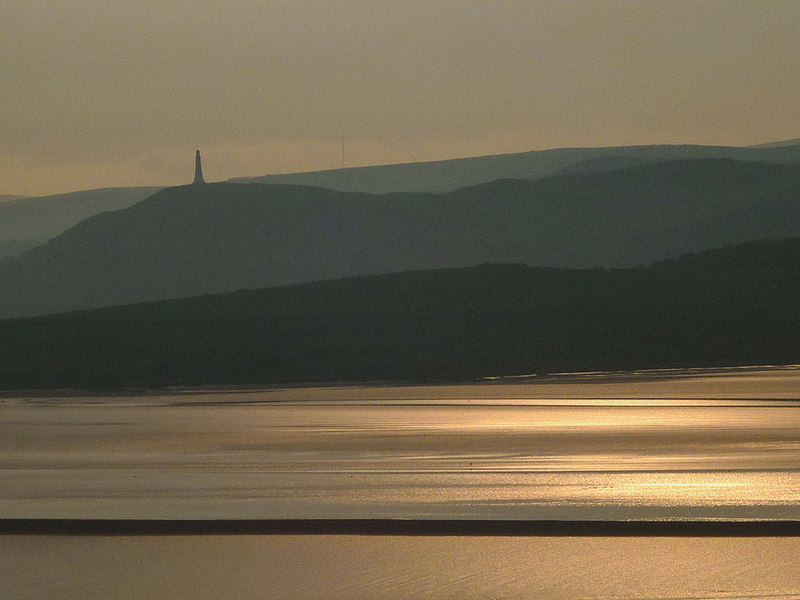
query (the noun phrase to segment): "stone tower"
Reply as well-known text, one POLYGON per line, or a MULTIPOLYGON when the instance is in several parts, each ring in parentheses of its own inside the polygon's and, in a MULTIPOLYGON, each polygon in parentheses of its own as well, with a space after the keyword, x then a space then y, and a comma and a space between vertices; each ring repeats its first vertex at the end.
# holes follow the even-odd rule
POLYGON ((200 153, 199 148, 196 152, 195 165, 195 174, 193 184, 196 185, 201 185, 205 183, 202 173, 202 169, 200 153))

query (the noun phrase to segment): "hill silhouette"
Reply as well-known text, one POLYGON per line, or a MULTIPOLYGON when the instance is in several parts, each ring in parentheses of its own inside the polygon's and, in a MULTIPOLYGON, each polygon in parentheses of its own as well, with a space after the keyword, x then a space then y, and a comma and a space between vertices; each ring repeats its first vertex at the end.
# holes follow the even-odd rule
POLYGON ((790 146, 795 146, 800 145, 800 138, 794 138, 785 140, 771 142, 759 144, 748 146, 751 148, 756 148, 760 149, 765 148, 776 148, 790 146))
POLYGON ((335 169, 325 171, 232 178, 230 182, 307 185, 342 191, 356 191, 379 194, 403 191, 446 192, 499 179, 538 179, 564 173, 610 170, 640 164, 680 160, 705 159, 723 159, 780 164, 800 164, 800 141, 787 141, 750 147, 705 146, 699 145, 659 145, 585 148, 564 148, 436 161, 335 169))
POLYGON ((43 243, 81 221, 98 213, 122 208, 133 205, 161 189, 157 187, 134 187, 130 188, 107 188, 32 198, 24 197, 8 197, 7 201, 0 203, 0 256, 15 254, 43 243))
POLYGON ((379 195, 337 192, 318 188, 248 184, 213 184, 165 189, 132 207, 91 217, 42 246, 0 263, 0 316, 13 317, 361 275, 465 266, 493 262, 579 268, 592 266, 617 267, 645 264, 685 253, 755 239, 800 236, 800 167, 705 159, 652 164, 614 171, 573 174, 533 181, 502 180, 442 195, 414 193, 379 195))
POLYGON ((610 155, 570 164, 553 175, 575 174, 617 170, 647 164, 654 161, 630 156, 620 156, 610 155))
POLYGON ((570 270, 494 264, 467 268, 372 276, 199 297, 0 322, 0 386, 7 389, 21 388, 161 386, 168 385, 257 384, 339 381, 455 381, 491 376, 572 371, 800 363, 798 296, 800 290, 800 237, 777 241, 759 241, 686 256, 645 268, 570 270))
MULTIPOLYGON (((566 148, 425 162, 365 167, 231 179, 234 183, 266 183, 284 185, 300 185, 366 193, 423 192, 447 192, 504 178, 537 179, 562 174, 609 170, 656 162, 678 160, 722 158, 779 164, 800 164, 800 140, 790 140, 750 147, 671 145, 584 148, 566 148)), ((159 187, 90 190, 33 198, 0 195, 0 258, 40 245, 82 220, 98 213, 130 206, 156 192, 159 187)))

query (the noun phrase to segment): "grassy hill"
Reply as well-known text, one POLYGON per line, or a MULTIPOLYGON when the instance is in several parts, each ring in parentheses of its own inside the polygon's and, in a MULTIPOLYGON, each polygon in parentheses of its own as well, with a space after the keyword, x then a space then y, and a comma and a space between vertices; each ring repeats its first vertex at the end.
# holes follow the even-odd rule
POLYGON ((0 388, 95 387, 279 383, 376 380, 451 381, 487 376, 584 370, 800 363, 800 313, 796 310, 800 289, 800 237, 777 241, 761 241, 693 254, 645 268, 570 270, 491 264, 468 268, 401 273, 231 293, 0 322, 0 388))
POLYGON ((42 246, 0 263, 0 317, 27 316, 87 308, 371 274, 467 266, 489 262, 577 268, 594 266, 617 267, 645 264, 685 253, 749 240, 800 235, 800 167, 718 160, 647 164, 622 170, 571 174, 534 181, 502 180, 441 195, 414 193, 371 195, 304 187, 251 184, 216 184, 165 189, 130 208, 91 217, 42 246))

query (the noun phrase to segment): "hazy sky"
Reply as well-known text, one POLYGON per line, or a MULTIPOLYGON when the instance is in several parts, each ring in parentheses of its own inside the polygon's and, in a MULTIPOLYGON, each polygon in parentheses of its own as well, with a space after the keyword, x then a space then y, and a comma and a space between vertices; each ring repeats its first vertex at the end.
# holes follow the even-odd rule
POLYGON ((800 137, 800 1, 741 1, 397 0, 342 1, 268 0, 0 0, 0 193, 41 194, 118 185, 163 185, 187 183, 192 179, 195 147, 202 150, 206 179, 341 167, 343 137, 346 166, 437 159, 568 146, 667 143, 751 144, 800 137))

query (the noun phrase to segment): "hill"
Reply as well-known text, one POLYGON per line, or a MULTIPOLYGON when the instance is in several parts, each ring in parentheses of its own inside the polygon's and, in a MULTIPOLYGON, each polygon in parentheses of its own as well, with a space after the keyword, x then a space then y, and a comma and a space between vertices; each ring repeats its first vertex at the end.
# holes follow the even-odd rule
POLYGON ((131 207, 90 217, 46 244, 0 263, 0 317, 22 316, 360 275, 465 266, 489 262, 513 262, 552 267, 618 267, 645 264, 689 252, 755 239, 800 236, 800 166, 709 160, 650 164, 617 171, 573 174, 533 181, 502 180, 441 195, 413 193, 378 195, 338 192, 317 188, 247 184, 216 184, 168 188, 131 207))
POLYGON ((749 148, 775 148, 800 145, 800 138, 795 138, 791 139, 785 140, 753 145, 749 148))
POLYGON ((61 233, 81 221, 98 213, 123 208, 139 202, 162 188, 155 187, 134 187, 132 188, 108 188, 39 197, 8 197, 6 201, 0 203, 0 256, 17 253, 22 250, 36 246, 61 233))
MULTIPOLYGON (((388 165, 230 179, 234 183, 265 183, 281 185, 299 185, 377 194, 414 191, 440 193, 501 179, 538 179, 560 174, 609 170, 662 161, 722 158, 779 164, 800 164, 800 140, 791 140, 751 147, 668 145, 586 148, 569 148, 464 158, 440 161, 388 165)), ((83 191, 36 198, 0 196, 0 258, 41 244, 82 220, 98 213, 130 206, 158 191, 158 187, 143 188, 115 188, 83 191)))
POLYGON ((650 163, 647 159, 643 159, 630 156, 621 156, 611 155, 570 164, 553 175, 587 173, 617 170, 650 163))
POLYGON ((669 161, 700 159, 723 159, 780 164, 800 164, 800 143, 783 142, 755 147, 740 147, 685 145, 664 145, 582 148, 566 148, 454 159, 450 160, 338 169, 314 172, 233 178, 230 182, 307 185, 342 191, 356 191, 379 194, 402 191, 446 192, 499 179, 538 179, 564 173, 610 170, 640 164, 669 161))
POLYGON ((798 296, 800 289, 800 237, 779 241, 763 241, 689 255, 645 268, 572 270, 537 268, 520 265, 483 265, 477 267, 373 276, 118 307, 27 319, 0 321, 0 388, 105 387, 223 384, 262 384, 366 380, 453 381, 488 376, 592 370, 800 363, 798 296))
POLYGON ((12 239, 0 240, 0 261, 4 257, 16 256, 43 243, 43 240, 23 239, 24 240, 12 239))

